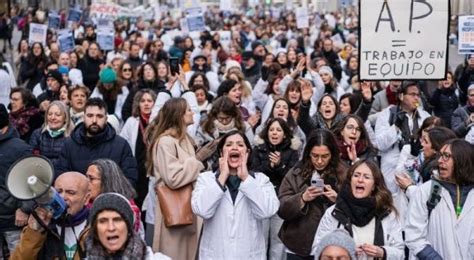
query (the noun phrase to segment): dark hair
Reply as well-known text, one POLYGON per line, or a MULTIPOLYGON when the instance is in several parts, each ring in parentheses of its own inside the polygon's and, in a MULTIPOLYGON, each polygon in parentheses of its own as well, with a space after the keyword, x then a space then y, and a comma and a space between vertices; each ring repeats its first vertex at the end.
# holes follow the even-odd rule
POLYGON ((428 130, 427 133, 430 140, 432 149, 436 151, 437 152, 439 152, 443 144, 448 141, 452 139, 456 139, 457 137, 455 133, 450 129, 442 126, 438 126, 428 130))
POLYGON ((338 103, 336 98, 330 94, 324 94, 319 101, 317 105, 317 113, 319 113, 319 109, 321 106, 324 98, 327 97, 328 97, 334 102, 336 109, 334 119, 340 112, 340 108, 339 103, 338 103))
POLYGON ((423 121, 421 126, 416 133, 416 137, 421 137, 422 132, 423 130, 427 131, 427 128, 439 126, 444 126, 443 122, 442 122, 441 118, 440 118, 436 116, 430 116, 426 118, 423 121))
POLYGON ((290 129, 293 130, 298 126, 295 119, 294 119, 292 114, 291 111, 291 105, 289 101, 285 98, 283 97, 279 97, 281 98, 277 98, 274 102, 272 108, 270 112, 269 119, 273 119, 274 117, 273 112, 278 101, 283 101, 287 104, 288 108, 288 117, 286 121, 287 124, 290 129))
POLYGON ((222 81, 219 87, 218 86, 217 95, 218 97, 223 96, 226 94, 228 94, 232 88, 234 88, 238 83, 237 81, 230 79, 225 79, 227 80, 222 81))
POLYGON ((108 159, 98 159, 91 162, 88 167, 93 165, 96 166, 100 174, 101 188, 101 193, 114 192, 118 193, 122 195, 128 199, 132 199, 136 197, 136 192, 132 185, 124 175, 120 167, 115 161, 108 159))
POLYGON ((189 85, 191 89, 195 84, 195 81, 197 77, 201 76, 203 80, 203 83, 207 90, 208 92, 210 88, 210 84, 208 79, 204 73, 200 72, 195 72, 191 77, 189 81, 189 85))
MULTIPOLYGON (((288 99, 289 102, 289 92, 293 90, 295 90, 301 93, 302 83, 300 80, 294 80, 289 84, 284 94, 284 97, 288 99)), ((301 96, 300 95, 300 100, 295 104, 291 104, 291 107, 294 107, 295 105, 299 105, 301 100, 301 96)))
POLYGON ((354 114, 356 112, 360 105, 362 101, 362 99, 360 95, 357 95, 353 93, 346 93, 342 95, 339 100, 339 103, 343 101, 341 100, 347 99, 349 100, 350 108, 350 114, 354 114))
POLYGON ((251 158, 252 152, 252 146, 245 134, 244 132, 237 130, 232 130, 224 135, 220 140, 217 146, 217 151, 219 156, 221 156, 223 152, 223 148, 228 137, 235 135, 238 135, 242 137, 249 153, 247 163, 248 168, 250 169, 251 158))
MULTIPOLYGON (((152 70, 153 70, 155 75, 155 79, 158 79, 158 72, 157 68, 153 62, 146 62, 142 64, 138 70, 137 75, 138 79, 140 80, 144 80, 144 70, 147 65, 151 66, 152 70)), ((133 70, 133 67, 132 68, 133 70)))
POLYGON ((370 160, 363 159, 354 163, 347 171, 345 183, 351 186, 351 179, 354 172, 358 167, 364 164, 369 168, 372 173, 374 180, 374 190, 371 195, 375 197, 375 211, 378 216, 383 215, 389 212, 393 212, 396 214, 398 214, 394 204, 391 192, 389 191, 385 182, 384 177, 380 169, 376 163, 370 160))
POLYGON ((463 186, 474 185, 474 159, 473 161, 474 153, 474 146, 466 141, 462 139, 452 139, 448 141, 442 146, 450 146, 451 150, 452 157, 453 163, 453 178, 456 184, 463 186))
POLYGON ((290 140, 293 138, 293 134, 286 121, 280 118, 273 118, 268 120, 264 128, 260 133, 259 136, 267 143, 269 143, 268 130, 269 132, 270 127, 274 122, 278 122, 280 125, 283 131, 284 135, 283 142, 285 142, 285 140, 290 140))
POLYGON ((408 81, 403 81, 402 85, 399 91, 399 94, 406 94, 408 90, 408 88, 413 87, 417 87, 415 88, 419 89, 418 83, 417 81, 413 81, 407 80, 408 81))
POLYGON ((348 123, 349 119, 354 119, 361 130, 361 134, 359 139, 359 143, 360 143, 364 146, 370 149, 375 149, 372 144, 369 137, 368 133, 363 121, 362 120, 359 116, 355 115, 347 115, 340 121, 339 121, 335 127, 334 131, 335 135, 339 138, 343 138, 341 134, 347 123, 348 123))
POLYGON ((133 99, 132 108, 132 114, 130 114, 134 117, 139 117, 140 115, 140 107, 139 109, 140 102, 143 97, 145 94, 149 94, 152 98, 155 103, 157 97, 156 92, 150 89, 141 89, 137 91, 133 99))
POLYGON ((202 127, 203 131, 207 133, 212 135, 212 134, 215 129, 214 121, 219 113, 222 113, 232 117, 235 121, 235 126, 239 131, 245 132, 245 125, 242 119, 240 110, 238 108, 232 100, 225 96, 223 96, 218 98, 212 103, 212 107, 206 120, 202 123, 202 127))
POLYGON ((108 110, 106 102, 103 99, 96 97, 93 98, 89 98, 86 102, 84 109, 84 112, 88 107, 92 107, 94 106, 99 108, 100 109, 104 109, 107 114, 107 112, 108 110))
MULTIPOLYGON (((338 167, 340 161, 339 150, 336 140, 332 132, 328 130, 324 129, 316 129, 311 133, 306 142, 306 145, 303 152, 302 160, 302 164, 303 176, 305 179, 313 173, 314 167, 311 160, 311 150, 316 146, 326 146, 329 150, 331 154, 331 158, 329 163, 327 167, 332 171, 330 172, 335 172, 338 167)), ((342 176, 337 176, 337 180, 341 181, 344 179, 342 176)))
MULTIPOLYGON (((9 97, 11 98, 13 93, 19 92, 21 95, 22 101, 25 106, 25 107, 29 107, 33 106, 34 107, 38 107, 37 99, 36 98, 29 89, 21 87, 16 87, 11 89, 9 97)), ((9 104, 9 109, 11 109, 9 104)))

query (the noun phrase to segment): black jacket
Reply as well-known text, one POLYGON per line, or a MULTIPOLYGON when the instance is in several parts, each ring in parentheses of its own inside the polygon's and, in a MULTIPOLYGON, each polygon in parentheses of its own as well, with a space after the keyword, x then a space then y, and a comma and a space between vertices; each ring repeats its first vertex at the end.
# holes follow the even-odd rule
POLYGON ((26 155, 32 154, 32 149, 29 145, 19 138, 18 134, 12 126, 9 126, 5 134, 0 134, 0 199, 1 203, 0 210, 0 231, 8 231, 20 229, 14 225, 15 219, 15 211, 20 207, 24 212, 28 212, 28 203, 17 200, 8 192, 6 185, 7 172, 14 162, 26 155))
POLYGON ((251 157, 251 167, 253 171, 257 172, 261 172, 268 176, 270 180, 278 192, 281 183, 286 174, 295 164, 298 160, 298 147, 292 144, 292 140, 285 140, 282 144, 275 146, 268 143, 261 143, 253 149, 251 157), (274 152, 276 151, 280 152, 281 159, 280 164, 274 167, 270 167, 270 161, 269 156, 270 152, 274 152))
POLYGON ((126 99, 122 108, 122 119, 124 122, 131 116, 132 112, 133 102, 135 94, 140 90, 145 89, 149 89, 153 90, 157 94, 161 91, 166 89, 165 84, 166 83, 162 81, 157 79, 153 81, 149 81, 139 80, 134 88, 130 89, 130 91, 126 99))
POLYGON ((84 85, 88 87, 91 91, 95 88, 96 85, 99 80, 100 65, 104 63, 105 62, 101 59, 97 58, 98 59, 93 59, 87 55, 78 62, 78 69, 81 70, 83 77, 83 81, 84 85))
POLYGON ((134 187, 137 179, 137 166, 130 147, 126 140, 119 136, 111 125, 107 124, 105 130, 93 137, 87 137, 84 123, 81 123, 76 126, 71 135, 65 142, 61 150, 59 158, 55 167, 56 173, 56 177, 67 171, 77 171, 85 174, 89 163, 96 159, 105 158, 110 159, 116 162, 122 170, 124 174, 134 187))
POLYGON ((449 128, 451 128, 451 119, 453 112, 457 109, 459 105, 458 98, 455 92, 455 88, 452 87, 448 89, 436 89, 433 94, 429 101, 432 106, 433 106, 435 115, 441 118, 445 125, 449 128))

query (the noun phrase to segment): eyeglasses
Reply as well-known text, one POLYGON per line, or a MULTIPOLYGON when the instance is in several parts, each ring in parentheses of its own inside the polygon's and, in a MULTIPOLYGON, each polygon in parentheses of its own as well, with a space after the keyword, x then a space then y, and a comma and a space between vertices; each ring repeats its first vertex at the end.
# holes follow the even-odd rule
POLYGON ((346 124, 345 129, 349 131, 353 131, 355 130, 357 132, 362 132, 362 128, 353 126, 354 125, 347 125, 346 124))
POLYGON ((130 68, 123 68, 122 71, 125 72, 130 72, 133 70, 130 68))
POLYGON ((446 152, 442 152, 440 153, 440 157, 443 161, 447 161, 452 158, 452 154, 446 152))
POLYGON ((419 93, 407 93, 404 95, 408 95, 412 97, 419 97, 422 95, 419 93))

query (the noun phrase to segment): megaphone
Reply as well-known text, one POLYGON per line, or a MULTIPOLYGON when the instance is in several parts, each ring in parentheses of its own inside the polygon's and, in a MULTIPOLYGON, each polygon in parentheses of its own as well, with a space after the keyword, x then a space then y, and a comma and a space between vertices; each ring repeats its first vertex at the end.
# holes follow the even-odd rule
POLYGON ((12 196, 19 200, 33 200, 42 207, 48 208, 53 214, 53 218, 58 219, 66 210, 67 205, 63 199, 52 186, 54 175, 54 169, 51 162, 45 157, 38 155, 28 155, 18 160, 12 165, 8 171, 6 179, 6 185, 8 190, 12 196))

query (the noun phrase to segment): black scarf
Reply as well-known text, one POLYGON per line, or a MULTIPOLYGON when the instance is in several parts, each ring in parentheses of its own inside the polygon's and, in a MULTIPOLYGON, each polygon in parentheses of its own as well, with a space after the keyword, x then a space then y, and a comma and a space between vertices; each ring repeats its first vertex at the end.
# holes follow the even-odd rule
POLYGON ((338 195, 336 202, 336 208, 343 212, 344 215, 350 219, 351 223, 359 227, 366 226, 376 215, 376 204, 375 197, 371 197, 359 199, 354 197, 349 184, 345 184, 338 195))
POLYGON ((135 233, 131 234, 129 232, 129 237, 124 248, 118 252, 114 254, 109 254, 101 244, 93 238, 95 235, 89 235, 86 239, 85 246, 86 244, 87 259, 92 260, 119 259, 123 260, 130 259, 145 259, 147 252, 147 247, 144 241, 135 233))

